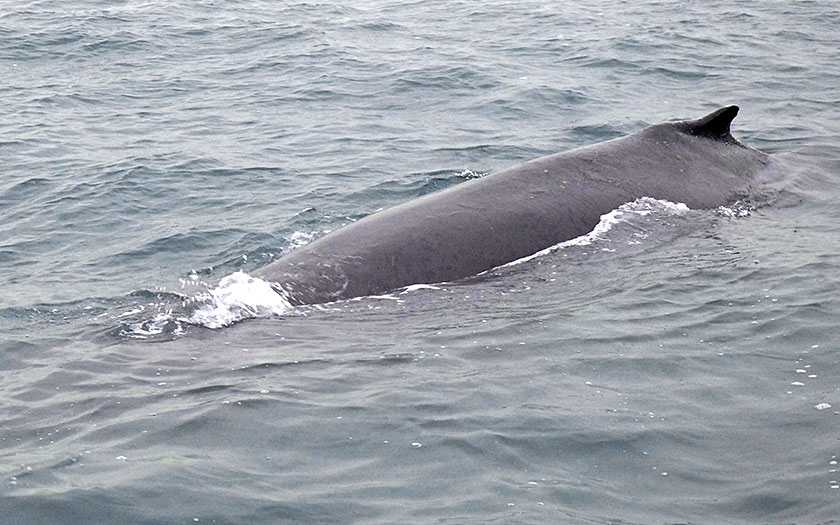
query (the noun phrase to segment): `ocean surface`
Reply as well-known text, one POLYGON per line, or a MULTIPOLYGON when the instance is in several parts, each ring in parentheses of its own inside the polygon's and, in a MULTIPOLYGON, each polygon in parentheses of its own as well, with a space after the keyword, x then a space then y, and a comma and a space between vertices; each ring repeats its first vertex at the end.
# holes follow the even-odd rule
POLYGON ((354 1, 0 1, 0 524, 533 523, 774 523, 824 524, 840 522, 840 6, 833 0, 750 1, 354 1), (291 308, 249 273, 292 249, 376 211, 537 157, 625 135, 662 121, 696 118, 729 103, 742 107, 732 131, 744 143, 772 154, 786 168, 758 199, 708 211, 642 198, 607 215, 594 233, 540 256, 465 280, 319 306, 291 308))

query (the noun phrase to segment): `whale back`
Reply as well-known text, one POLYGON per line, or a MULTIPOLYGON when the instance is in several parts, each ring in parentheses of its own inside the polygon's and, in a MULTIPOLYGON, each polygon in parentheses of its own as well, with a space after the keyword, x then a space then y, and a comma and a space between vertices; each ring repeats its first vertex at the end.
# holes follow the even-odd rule
POLYGON ((320 303, 378 293, 414 284, 443 282, 474 275, 591 231, 603 215, 625 203, 644 196, 684 203, 691 208, 712 208, 730 203, 748 194, 758 172, 769 162, 768 155, 739 143, 730 133, 730 126, 738 111, 738 106, 726 106, 699 119, 656 124, 631 135, 544 157, 404 203, 361 219, 293 251, 255 272, 256 276, 276 282, 294 303, 320 303))

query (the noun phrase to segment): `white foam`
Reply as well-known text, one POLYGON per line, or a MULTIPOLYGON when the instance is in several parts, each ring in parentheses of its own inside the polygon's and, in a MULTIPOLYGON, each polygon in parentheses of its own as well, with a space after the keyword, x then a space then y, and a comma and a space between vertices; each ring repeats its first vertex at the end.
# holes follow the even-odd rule
POLYGON ((295 231, 291 235, 288 239, 289 248, 287 249, 290 251, 300 247, 307 244, 319 235, 319 232, 315 231, 311 232, 295 231))
POLYGON ((173 318, 171 310, 157 314, 151 319, 136 322, 128 325, 128 329, 122 332, 125 336, 138 339, 146 339, 159 335, 168 331, 173 335, 180 335, 184 332, 180 322, 173 318))
POLYGON ((750 203, 739 200, 734 203, 730 206, 720 206, 716 209, 716 213, 720 216, 732 218, 741 218, 750 216, 755 207, 750 203))
POLYGON ((415 284, 407 286, 399 293, 401 294, 410 293, 419 290, 438 290, 442 289, 438 286, 427 284, 419 283, 421 284, 415 284))
POLYGON ((589 233, 560 243, 525 257, 513 261, 501 266, 505 267, 523 263, 565 247, 590 245, 597 240, 601 239, 618 224, 631 221, 635 218, 655 214, 670 216, 683 214, 691 210, 683 203, 676 203, 665 200, 656 199, 649 197, 643 197, 624 204, 606 214, 602 215, 597 225, 589 233))
POLYGON ((481 178, 489 174, 485 172, 476 172, 467 168, 466 168, 455 176, 466 179, 472 179, 481 178))
POLYGON ((223 278, 216 287, 197 295, 194 300, 199 306, 183 321, 209 328, 220 328, 246 318, 263 317, 286 314, 292 307, 287 297, 273 287, 271 283, 251 276, 244 272, 238 271, 223 278))

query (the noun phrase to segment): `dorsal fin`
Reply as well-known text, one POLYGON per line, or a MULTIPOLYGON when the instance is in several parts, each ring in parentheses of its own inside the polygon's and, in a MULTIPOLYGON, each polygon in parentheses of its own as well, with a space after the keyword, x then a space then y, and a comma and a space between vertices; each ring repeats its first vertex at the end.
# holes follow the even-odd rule
POLYGON ((727 142, 736 140, 730 135, 730 125, 740 109, 737 105, 731 105, 719 109, 697 120, 683 122, 684 130, 693 135, 707 137, 716 140, 721 140, 727 142))

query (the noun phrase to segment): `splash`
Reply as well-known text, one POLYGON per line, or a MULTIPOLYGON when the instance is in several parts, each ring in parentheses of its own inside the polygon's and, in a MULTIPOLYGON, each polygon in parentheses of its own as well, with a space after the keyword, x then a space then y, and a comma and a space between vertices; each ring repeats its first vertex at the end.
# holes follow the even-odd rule
POLYGON ((721 206, 716 209, 716 214, 723 217, 736 218, 741 218, 750 216, 755 209, 755 207, 751 202, 738 200, 730 206, 721 206))
POLYGON ((681 215, 691 210, 683 203, 678 203, 647 197, 643 197, 624 204, 606 214, 602 215, 597 225, 589 233, 560 243, 525 257, 515 260, 500 267, 506 267, 520 264, 553 252, 559 249, 571 246, 585 246, 605 237, 608 232, 621 223, 630 223, 636 219, 650 215, 667 216, 681 215))
MULTIPOLYGON (((178 336, 183 334, 185 330, 181 321, 173 316, 172 310, 169 310, 164 312, 160 312, 150 319, 130 323, 120 332, 123 336, 135 339, 153 339, 159 336, 164 335, 178 336)), ((141 307, 127 314, 135 314, 145 309, 141 307)), ((125 317, 125 314, 119 317, 125 317)))
POLYGON ((481 178, 489 174, 486 172, 477 172, 466 168, 455 176, 467 180, 481 178))
POLYGON ((221 328, 245 319, 278 315, 287 315, 293 310, 286 293, 266 281, 253 277, 242 271, 238 271, 225 277, 214 288, 198 280, 197 275, 192 274, 189 280, 182 280, 182 287, 202 287, 205 291, 189 294, 160 291, 143 293, 142 297, 151 296, 154 300, 141 304, 133 304, 130 309, 117 316, 121 325, 117 333, 123 337, 155 341, 166 340, 185 334, 189 325, 214 329, 221 328))
POLYGON ((287 296, 282 290, 277 290, 269 282, 253 277, 242 271, 238 271, 223 278, 216 287, 196 295, 192 301, 198 306, 183 320, 187 323, 211 328, 220 328, 247 318, 266 317, 286 314, 293 308, 287 296))

